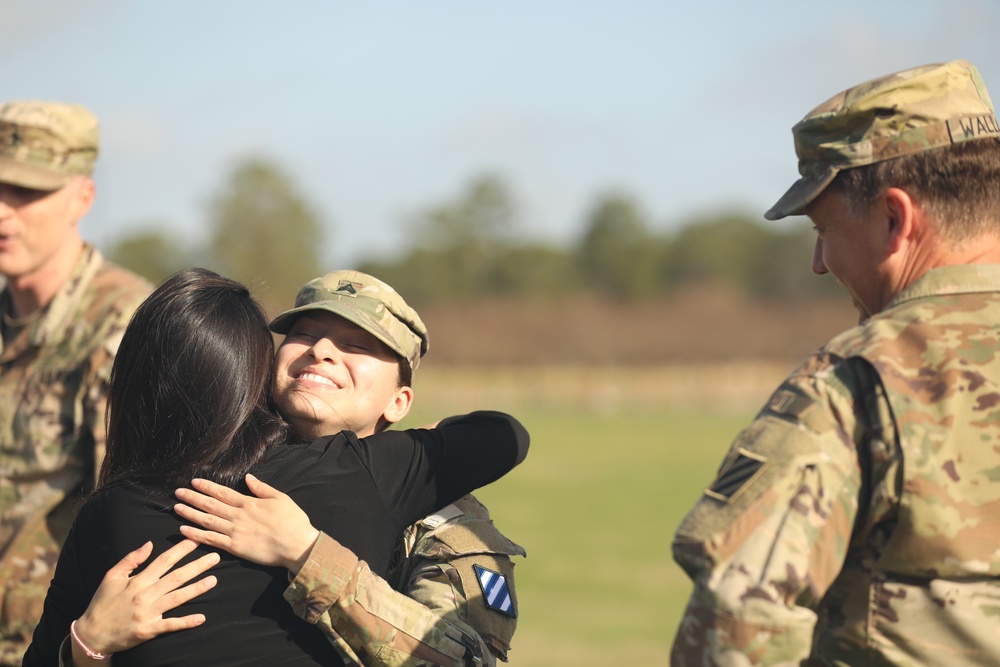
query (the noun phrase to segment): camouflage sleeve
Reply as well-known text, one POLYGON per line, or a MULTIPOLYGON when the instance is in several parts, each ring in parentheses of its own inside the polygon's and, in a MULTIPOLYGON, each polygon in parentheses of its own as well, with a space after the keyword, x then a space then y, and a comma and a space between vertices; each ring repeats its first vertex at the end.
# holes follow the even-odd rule
POLYGON ((393 590, 386 581, 376 575, 350 551, 322 532, 306 563, 284 594, 298 616, 318 626, 348 661, 358 664, 392 667, 419 666, 463 667, 483 665, 479 638, 473 631, 443 619, 425 606, 393 590))
POLYGON ((93 459, 87 463, 93 466, 89 487, 96 484, 106 449, 106 422, 108 395, 111 369, 119 341, 117 335, 112 341, 106 341, 90 358, 93 376, 87 387, 83 405, 86 431, 91 435, 93 442, 92 453, 93 459))
POLYGON ((813 610, 841 571, 857 513, 862 480, 855 444, 853 408, 850 397, 809 375, 793 376, 776 392, 756 420, 736 438, 715 479, 678 529, 673 545, 674 557, 693 581, 694 588, 672 648, 671 665, 797 665, 809 656, 817 616, 813 610))

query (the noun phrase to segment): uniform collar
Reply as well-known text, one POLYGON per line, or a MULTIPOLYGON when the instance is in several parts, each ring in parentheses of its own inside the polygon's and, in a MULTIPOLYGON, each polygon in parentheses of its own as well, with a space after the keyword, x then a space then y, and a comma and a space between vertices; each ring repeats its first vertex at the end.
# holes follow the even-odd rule
MULTIPOLYGON (((24 347, 40 347, 46 345, 58 345, 69 335, 72 322, 77 319, 81 296, 87 289, 104 262, 100 252, 93 246, 85 243, 83 249, 71 273, 38 319, 27 325, 26 331, 18 336, 18 342, 23 341, 24 347)), ((9 293, 5 288, 0 297, 0 308, 7 308, 9 304, 9 293)), ((3 350, 5 358, 11 350, 3 350)), ((0 340, 0 350, 4 344, 0 340)))
POLYGON ((908 301, 927 297, 971 293, 995 292, 1000 291, 1000 264, 962 264, 931 269, 891 300, 885 310, 888 310, 908 301))

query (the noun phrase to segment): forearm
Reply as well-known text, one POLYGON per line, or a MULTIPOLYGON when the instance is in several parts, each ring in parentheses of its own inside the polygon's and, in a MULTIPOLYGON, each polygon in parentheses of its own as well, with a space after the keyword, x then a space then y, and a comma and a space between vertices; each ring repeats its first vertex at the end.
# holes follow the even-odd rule
POLYGON ((803 607, 779 607, 768 601, 748 599, 733 609, 706 587, 696 584, 673 643, 670 664, 675 667, 700 667, 706 664, 737 664, 749 666, 780 665, 798 665, 807 658, 810 652, 816 616, 810 609, 803 607))
POLYGON ((347 549, 325 534, 321 534, 304 565, 286 592, 285 597, 298 615, 308 622, 316 624, 336 645, 341 638, 357 655, 365 657, 365 665, 402 665, 412 661, 445 667, 482 665, 482 644, 478 636, 469 628, 444 620, 430 609, 394 590, 347 549))

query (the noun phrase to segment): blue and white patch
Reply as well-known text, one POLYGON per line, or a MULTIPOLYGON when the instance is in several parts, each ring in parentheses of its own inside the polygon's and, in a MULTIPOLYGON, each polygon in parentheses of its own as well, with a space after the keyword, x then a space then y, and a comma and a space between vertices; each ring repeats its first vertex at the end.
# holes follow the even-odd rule
POLYGON ((493 571, 473 563, 474 570, 482 590, 485 602, 488 608, 516 618, 516 612, 506 579, 502 574, 493 571))

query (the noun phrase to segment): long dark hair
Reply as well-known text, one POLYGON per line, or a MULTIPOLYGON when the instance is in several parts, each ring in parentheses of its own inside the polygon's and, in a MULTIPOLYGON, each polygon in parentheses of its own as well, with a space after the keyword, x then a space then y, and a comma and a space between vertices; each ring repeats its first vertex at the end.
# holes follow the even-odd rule
POLYGON ((108 404, 107 450, 99 478, 98 489, 130 483, 165 489, 187 484, 198 475, 234 487, 259 460, 269 446, 286 442, 290 429, 273 408, 271 393, 274 348, 264 312, 245 286, 203 268, 183 269, 163 282, 139 307, 127 326, 112 368, 108 404))

